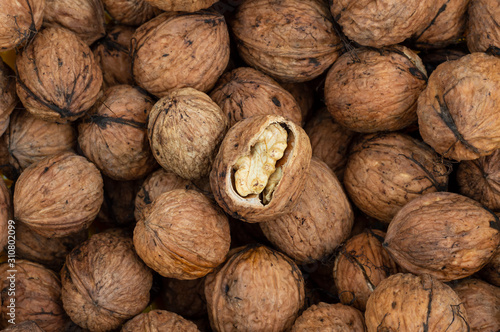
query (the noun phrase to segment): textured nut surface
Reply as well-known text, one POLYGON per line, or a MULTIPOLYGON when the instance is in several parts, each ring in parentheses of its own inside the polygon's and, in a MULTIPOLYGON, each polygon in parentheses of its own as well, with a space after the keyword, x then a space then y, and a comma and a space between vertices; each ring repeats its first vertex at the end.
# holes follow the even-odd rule
POLYGON ((8 241, 9 229, 9 220, 12 219, 13 213, 12 203, 12 199, 11 194, 5 183, 3 179, 0 178, 0 249, 3 249, 6 245, 8 241))
POLYGON ((0 57, 0 135, 2 135, 8 127, 9 123, 10 116, 16 105, 18 101, 16 91, 15 78, 14 73, 7 64, 6 65, 0 57))
POLYGON ((145 0, 153 6, 161 9, 165 11, 177 11, 194 12, 203 9, 209 8, 213 4, 219 0, 145 0))
POLYGON ((363 314, 358 310, 349 306, 343 305, 339 303, 335 304, 329 304, 323 302, 311 306, 299 316, 292 327, 291 332, 297 332, 301 331, 306 332, 322 331, 339 332, 364 332, 366 331, 363 314))
POLYGON ((167 332, 171 331, 186 332, 194 332, 199 331, 194 323, 172 312, 164 310, 153 310, 146 313, 141 313, 123 325, 121 332, 133 332, 137 331, 150 332, 167 332))
POLYGON ((306 82, 301 82, 295 83, 291 82, 286 83, 280 83, 280 85, 292 95, 300 107, 302 116, 302 124, 311 112, 315 102, 315 91, 314 87, 306 82))
POLYGON ((12 324, 8 327, 7 328, 2 330, 2 332, 44 332, 35 321, 29 320, 31 321, 27 321, 13 325, 12 324))
POLYGON ((46 0, 13 0, 11 1, 2 1, 0 5, 0 50, 2 52, 23 44, 34 36, 42 26, 44 10, 46 4, 46 0))
POLYGON ((467 45, 470 52, 483 52, 488 50, 493 52, 495 54, 500 54, 500 3, 495 0, 470 0, 470 4, 468 10, 467 45))
POLYGON ((152 6, 145 0, 102 0, 103 3, 106 10, 113 19, 123 24, 127 25, 138 26, 148 21, 161 13, 161 10, 152 6))
POLYGON ((480 272, 481 277, 485 280, 494 285, 498 287, 500 287, 500 250, 497 249, 497 251, 493 256, 491 260, 488 263, 480 272))

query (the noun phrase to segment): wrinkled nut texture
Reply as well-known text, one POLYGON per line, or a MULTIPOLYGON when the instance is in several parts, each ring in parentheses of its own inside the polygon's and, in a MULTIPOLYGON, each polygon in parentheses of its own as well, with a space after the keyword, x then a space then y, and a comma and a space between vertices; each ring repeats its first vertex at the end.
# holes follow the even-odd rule
POLYGON ((325 83, 325 100, 328 110, 332 115, 335 121, 344 127, 353 131, 366 133, 399 130, 408 126, 417 120, 416 110, 418 97, 426 85, 427 76, 425 68, 420 58, 411 50, 403 46, 394 46, 389 48, 379 49, 365 48, 355 49, 342 55, 334 64, 329 71, 325 83))
POLYGON ((335 31, 327 5, 322 0, 286 0, 282 1, 268 0, 249 0, 242 3, 238 8, 231 25, 236 40, 239 53, 245 62, 276 79, 286 82, 302 82, 311 80, 322 74, 339 56, 341 41, 335 31))
POLYGON ((192 280, 182 280, 170 278, 164 278, 163 280, 161 293, 163 298, 164 309, 175 313, 189 319, 194 319, 206 316, 207 310, 204 292, 205 278, 200 278, 192 280))
POLYGON ((159 97, 165 96, 169 90, 190 87, 205 92, 212 88, 228 64, 230 51, 229 46, 229 35, 224 17, 218 13, 210 11, 203 11, 195 13, 187 13, 169 12, 162 14, 147 22, 137 29, 132 39, 131 55, 132 59, 132 72, 137 83, 151 93, 159 97))
POLYGON ((70 152, 63 152, 44 159, 32 165, 25 170, 16 182, 13 201, 14 205, 14 217, 28 226, 34 231, 45 237, 62 237, 88 228, 98 213, 103 201, 103 181, 99 170, 85 158, 70 152))
POLYGON ((102 0, 104 6, 106 10, 112 18, 122 24, 134 26, 138 26, 150 20, 162 12, 161 10, 152 6, 145 0, 102 0))
POLYGON ((408 202, 427 193, 447 190, 448 183, 449 166, 443 162, 442 158, 428 146, 420 141, 404 134, 396 133, 389 133, 385 134, 371 134, 363 136, 351 149, 344 175, 344 185, 349 196, 357 207, 361 209, 364 213, 385 223, 389 223, 399 210, 408 202))
POLYGON ((46 28, 37 34, 35 39, 16 57, 17 77, 17 93, 25 108, 39 118, 49 121, 62 123, 75 120, 83 115, 97 101, 102 83, 102 73, 89 47, 78 37, 70 31, 62 28, 46 28))
POLYGON ((9 185, 13 183, 13 182, 19 175, 19 174, 15 167, 10 164, 9 160, 10 156, 5 136, 0 137, 0 171, 4 176, 3 180, 9 185))
POLYGON ((175 173, 185 179, 196 180, 208 175, 219 146, 227 130, 228 121, 226 116, 215 102, 211 100, 209 96, 192 88, 183 88, 170 91, 154 105, 149 116, 148 125, 148 135, 151 148, 154 157, 162 167, 175 173))
POLYGON ((224 210, 234 218, 249 222, 259 222, 275 219, 291 211, 296 204, 300 195, 304 189, 311 156, 311 147, 307 135, 303 129, 291 121, 282 117, 274 115, 250 117, 239 122, 228 131, 221 145, 210 174, 210 183, 215 199, 224 210), (247 194, 236 187, 239 180, 238 186, 249 183, 251 187, 256 183, 262 187, 262 181, 268 189, 260 194, 247 194), (286 146, 283 156, 278 159, 283 147, 284 131, 286 131, 286 146), (277 160, 273 167, 278 171, 271 173, 272 167, 266 164, 269 155, 269 161, 277 160), (279 142, 275 152, 271 145, 267 145, 263 142, 268 134, 268 142, 272 144, 279 142), (242 169, 239 173, 240 167, 249 167, 242 169))
POLYGON ((8 65, 3 62, 0 57, 0 135, 2 135, 6 130, 9 124, 10 116, 14 109, 18 101, 17 94, 16 95, 15 75, 8 65))
POLYGON ((402 326, 407 331, 426 331, 433 332, 444 331, 463 332, 470 331, 467 313, 458 295, 447 285, 427 274, 417 276, 410 274, 396 274, 382 280, 368 300, 365 315, 365 321, 368 332, 385 331, 398 331, 402 326))
POLYGON ((1 1, 0 6, 0 52, 6 51, 22 45, 26 42, 32 39, 41 27, 43 20, 44 8, 46 4, 46 0, 11 0, 9 1, 1 1))
POLYGON ((0 178, 0 239, 0 250, 4 249, 8 242, 9 228, 9 220, 12 219, 13 213, 12 203, 12 199, 11 194, 5 183, 3 179, 0 178))
POLYGON ((172 312, 164 310, 153 310, 146 313, 142 313, 132 319, 122 326, 121 332, 134 332, 138 331, 149 332, 168 332, 172 331, 185 332, 195 332, 199 331, 196 325, 192 322, 172 312))
POLYGON ((482 53, 472 53, 454 61, 448 61, 440 65, 429 77, 427 88, 419 96, 417 109, 419 130, 423 140, 444 157, 459 160, 472 160, 492 153, 500 147, 500 118, 497 111, 500 106, 500 58, 482 53))
POLYGON ((384 245, 398 265, 410 272, 417 274, 428 273, 442 281, 447 281, 459 279, 469 276, 478 271, 489 262, 500 243, 500 222, 497 216, 472 199, 453 193, 442 192, 427 194, 413 200, 404 206, 396 215, 389 225, 384 245))
POLYGON ((343 332, 364 332, 366 331, 363 314, 358 310, 349 306, 338 303, 336 304, 329 304, 321 302, 316 305, 312 305, 299 316, 292 327, 291 332, 307 332, 320 331, 343 332))
POLYGON ((209 316, 212 328, 216 331, 271 331, 275 332, 287 330, 291 327, 304 303, 304 281, 301 273, 296 264, 288 257, 278 252, 261 245, 239 248, 216 273, 206 277, 205 292, 209 316))
POLYGON ((315 88, 307 82, 300 82, 294 83, 292 82, 284 83, 283 82, 279 84, 292 95, 300 107, 301 111, 302 119, 302 125, 311 112, 315 102, 315 88))
POLYGON ((495 286, 500 287, 500 250, 497 249, 497 252, 496 252, 488 263, 479 273, 482 278, 490 283, 495 286))
POLYGON ((165 277, 187 280, 200 278, 211 272, 219 265, 224 262, 230 246, 230 232, 227 217, 207 197, 195 190, 176 189, 163 193, 153 203, 145 218, 138 221, 134 230, 134 243, 137 253, 146 264, 161 275, 165 277))
POLYGON ((132 240, 119 232, 107 231, 94 235, 88 240, 76 248, 67 256, 65 264, 61 272, 62 292, 62 299, 64 308, 73 322, 86 329, 93 331, 108 331, 118 328, 127 320, 137 315, 146 308, 150 298, 150 290, 152 286, 152 273, 139 258, 134 250, 132 240))
POLYGON ((468 22, 466 38, 467 38, 467 45, 470 52, 482 52, 489 51, 496 55, 500 55, 500 3, 495 0, 470 0, 470 4, 468 10, 468 22))
POLYGON ((35 321, 29 320, 31 321, 27 321, 20 323, 18 323, 14 325, 10 324, 10 326, 5 329, 2 330, 2 332, 44 332, 35 321))
POLYGON ((219 0, 145 0, 153 6, 161 9, 165 11, 175 11, 194 12, 199 10, 208 8, 219 0))

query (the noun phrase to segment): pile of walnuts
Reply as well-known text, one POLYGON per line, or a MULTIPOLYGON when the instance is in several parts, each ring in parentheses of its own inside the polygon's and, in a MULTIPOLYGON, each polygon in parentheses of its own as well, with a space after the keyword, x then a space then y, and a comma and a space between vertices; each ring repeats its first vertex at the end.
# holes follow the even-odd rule
POLYGON ((204 331, 411 331, 500 331, 500 1, 494 0, 0 0, 0 331, 204 331))

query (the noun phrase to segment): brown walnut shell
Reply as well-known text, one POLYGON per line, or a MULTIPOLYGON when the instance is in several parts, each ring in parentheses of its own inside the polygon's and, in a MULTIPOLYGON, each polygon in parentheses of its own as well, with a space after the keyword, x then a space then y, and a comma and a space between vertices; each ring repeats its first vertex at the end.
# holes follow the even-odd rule
POLYGON ((341 41, 332 24, 332 19, 326 4, 320 0, 247 0, 240 5, 231 24, 231 28, 236 40, 240 56, 250 65, 258 69, 272 77, 284 82, 302 82, 311 80, 320 75, 336 60, 340 53, 341 41))
POLYGON ((208 8, 219 0, 145 0, 153 6, 161 9, 165 11, 176 11, 193 12, 208 8))
POLYGON ((383 131, 393 131, 405 128, 417 120, 416 110, 418 97, 426 85, 427 75, 421 59, 411 50, 402 46, 394 46, 389 48, 379 49, 365 48, 355 49, 342 55, 334 64, 329 71, 325 83, 325 96, 327 108, 337 123, 353 131, 367 133, 383 131))
POLYGON ((448 61, 438 66, 429 78, 427 87, 419 96, 417 109, 419 129, 423 140, 444 157, 459 160, 472 160, 492 153, 500 147, 500 118, 497 111, 500 106, 500 58, 482 53, 473 53, 454 61, 448 61))
POLYGON ((142 179, 130 181, 117 181, 105 176, 104 177, 104 201, 98 216, 101 222, 121 227, 136 223, 134 213, 135 209, 134 202, 141 185, 142 179))
POLYGON ((44 159, 32 165, 25 170, 16 182, 13 201, 14 205, 14 215, 16 219, 24 223, 37 233, 46 237, 62 237, 88 228, 98 213, 103 201, 103 181, 100 173, 96 167, 85 158, 70 152, 64 152, 44 159))
POLYGON ((1 1, 0 6, 0 52, 6 51, 22 45, 26 42, 32 39, 41 27, 43 20, 44 8, 46 4, 46 0, 10 0, 8 1, 1 1))
POLYGON ((481 52, 490 51, 496 55, 500 55, 500 3, 496 0, 470 0, 468 11, 467 41, 467 45, 470 52, 481 52))
POLYGON ((310 332, 319 331, 342 332, 365 332, 366 330, 363 314, 357 309, 339 303, 335 304, 329 304, 322 302, 316 305, 313 305, 303 312, 297 319, 291 329, 291 332, 310 332))
POLYGON ((72 320, 77 324, 92 331, 108 331, 120 327, 122 323, 138 314, 147 307, 150 297, 150 290, 152 286, 152 273, 139 258, 135 252, 132 240, 117 231, 109 231, 94 235, 88 240, 76 248, 67 256, 65 264, 61 272, 62 290, 62 299, 64 308, 72 320))
POLYGON ((15 181, 19 175, 19 173, 15 167, 11 165, 9 161, 10 157, 5 136, 0 137, 0 172, 5 178, 3 179, 9 183, 11 181, 15 181))
POLYGON ((365 321, 368 332, 385 331, 399 331, 403 326, 405 331, 420 331, 437 332, 441 331, 458 332, 470 332, 467 313, 458 295, 447 285, 427 274, 417 276, 410 274, 396 274, 382 280, 368 300, 365 315, 365 321))
POLYGON ((459 279, 469 276, 478 271, 489 261, 500 243, 500 222, 497 216, 472 199, 454 193, 441 192, 427 194, 408 202, 396 215, 389 225, 384 245, 398 265, 411 272, 417 274, 428 273, 442 281, 447 281, 459 279))
POLYGON ((138 26, 148 21, 161 13, 161 10, 152 6, 145 0, 102 0, 103 3, 106 10, 113 19, 122 24, 134 26, 138 26))
POLYGON ((488 263, 479 273, 482 278, 492 284, 498 287, 500 287, 500 250, 496 249, 498 250, 496 252, 488 263))
POLYGON ((207 313, 207 308, 204 293, 205 278, 200 278, 192 280, 183 280, 168 278, 163 278, 162 291, 161 291, 164 309, 182 316, 183 317, 192 319, 205 317, 207 313))
POLYGON ((308 117, 311 112, 314 105, 316 99, 314 87, 306 82, 301 82, 295 83, 291 82, 286 83, 280 83, 280 85, 292 95, 300 107, 302 116, 302 125, 308 117))
POLYGON ((82 116, 97 101, 102 83, 102 73, 90 49, 80 38, 70 31, 62 28, 46 28, 37 34, 35 39, 16 57, 17 77, 17 93, 25 108, 39 118, 50 121, 63 123, 69 121, 73 121, 82 116))
POLYGON ((14 324, 16 325, 11 325, 5 329, 2 330, 2 332, 44 332, 35 321, 29 320, 31 321, 23 321, 25 322, 14 324))
POLYGON ((18 101, 16 91, 15 78, 15 74, 8 65, 3 62, 0 57, 0 135, 3 135, 7 128, 9 124, 10 116, 14 109, 18 101))
POLYGON ((131 48, 133 76, 138 84, 151 93, 159 97, 165 96, 169 90, 187 87, 191 87, 204 92, 209 91, 223 72, 229 62, 229 35, 224 17, 218 13, 210 11, 204 11, 195 13, 188 13, 168 12, 160 15, 144 24, 137 29, 132 39, 133 43, 131 48))
POLYGON ((172 331, 181 332, 195 332, 199 331, 196 325, 192 322, 183 318, 179 315, 165 310, 153 310, 146 313, 141 313, 134 318, 122 326, 121 332, 134 332, 138 331, 149 332, 168 332, 172 331))
MULTIPOLYGON (((13 215, 12 199, 10 191, 7 187, 3 179, 0 176, 0 252, 7 244, 9 239, 9 235, 16 235, 15 233, 9 232, 9 220, 11 220, 13 215)), ((14 251, 17 250, 14 242, 13 247, 14 251)))

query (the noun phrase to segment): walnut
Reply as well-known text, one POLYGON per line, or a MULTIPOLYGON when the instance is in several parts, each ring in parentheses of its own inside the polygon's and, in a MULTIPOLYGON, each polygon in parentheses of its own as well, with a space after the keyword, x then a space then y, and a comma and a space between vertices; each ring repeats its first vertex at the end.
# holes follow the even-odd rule
POLYGON ((128 85, 118 85, 107 89, 104 94, 82 120, 78 127, 79 134, 78 141, 83 153, 107 176, 115 180, 123 181, 141 179, 157 167, 148 142, 147 133, 147 121, 150 110, 154 103, 143 91, 128 85))
POLYGON ((470 52, 481 52, 490 51, 496 55, 500 55, 500 3, 496 0, 470 0, 470 4, 468 10, 467 43, 468 48, 470 52))
POLYGON ((101 222, 113 225, 119 227, 130 225, 135 223, 135 218, 134 214, 135 210, 134 202, 143 180, 142 179, 130 181, 117 181, 105 176, 104 177, 104 201, 99 213, 99 217, 101 222))
POLYGON ((154 157, 162 167, 175 173, 185 179, 196 180, 208 175, 219 146, 227 130, 227 117, 217 105, 204 93, 191 88, 183 88, 170 91, 154 105, 149 116, 148 129, 149 140, 154 157))
POLYGON ((231 27, 235 37, 239 53, 245 62, 274 78, 284 82, 302 82, 311 80, 320 75, 336 60, 339 55, 342 41, 335 31, 327 5, 322 0, 286 0, 282 1, 266 0, 247 0, 240 5, 231 23, 231 27))
POLYGON ((102 73, 89 47, 78 37, 68 30, 61 28, 47 28, 38 33, 36 37, 16 58, 17 76, 17 93, 25 108, 39 118, 50 121, 63 123, 69 121, 73 121, 82 116, 96 101, 102 85, 102 73))
POLYGON ((146 313, 141 313, 134 318, 123 325, 121 332, 133 332, 137 331, 152 332, 167 332, 171 331, 186 332, 195 332, 199 331, 194 323, 172 312, 164 310, 153 310, 146 313))
POLYGON ((482 156, 492 154, 495 150, 500 148, 500 118, 497 113, 500 96, 497 92, 500 88, 500 58, 482 53, 474 53, 453 61, 448 61, 440 65, 429 77, 428 86, 421 94, 418 100, 417 113, 420 133, 425 142, 444 157, 454 159, 459 161, 476 159, 482 156))
POLYGON ((13 201, 15 218, 24 223, 40 235, 47 237, 62 237, 88 228, 98 213, 103 201, 103 182, 100 173, 96 167, 85 158, 70 152, 64 152, 41 160, 27 168, 21 175, 16 183, 13 201))
POLYGON ((15 85, 15 75, 8 65, 3 62, 0 57, 0 135, 3 135, 7 128, 9 124, 10 116, 14 109, 18 101, 15 85))
POLYGON ((146 307, 149 302, 152 283, 152 273, 144 264, 135 253, 132 240, 116 230, 93 235, 89 240, 76 248, 67 256, 65 264, 61 272, 62 290, 62 299, 65 310, 72 320, 79 325, 92 331, 108 331, 120 327, 122 323, 138 314, 146 307))
POLYGON ((338 332, 348 331, 357 332, 366 332, 363 315, 359 310, 339 303, 335 304, 329 304, 322 302, 318 304, 311 306, 298 317, 291 329, 291 332, 325 331, 338 332))
POLYGON ((177 11, 194 12, 199 10, 208 8, 219 0, 159 0, 145 0, 153 6, 161 9, 165 11, 177 11))
POLYGON ((479 273, 482 278, 492 284, 498 287, 500 287, 500 250, 497 249, 496 253, 495 253, 491 259, 479 273))
POLYGON ((228 116, 230 128, 240 120, 257 115, 275 114, 280 115, 289 119, 300 125, 302 120, 302 112, 299 105, 291 94, 284 89, 275 81, 266 75, 254 69, 246 67, 240 67, 222 76, 210 96, 221 108, 228 116))
POLYGON ((427 193, 439 191, 446 191, 448 186, 448 164, 444 163, 441 157, 429 147, 418 140, 404 134, 396 133, 386 133, 384 134, 372 134, 363 136, 351 149, 344 175, 344 185, 349 196, 357 207, 361 209, 364 213, 385 223, 389 223, 398 211, 408 202, 427 193))
POLYGON ((44 332, 35 321, 29 320, 31 321, 23 321, 25 322, 14 324, 16 325, 11 325, 5 329, 2 330, 2 332, 44 332))
POLYGON ((186 280, 170 279, 164 278, 162 284, 163 286, 161 291, 164 309, 175 313, 183 317, 192 319, 205 317, 207 313, 206 300, 205 302, 204 292, 205 278, 200 278, 192 280, 186 280))
POLYGON ((46 4, 45 0, 11 0, 7 1, 1 1, 0 6, 0 52, 12 49, 18 46, 24 45, 27 41, 31 40, 41 27, 42 25, 44 10, 46 4))
POLYGON ((327 108, 337 123, 353 131, 368 133, 383 131, 393 131, 403 129, 416 121, 417 98, 426 85, 427 74, 420 58, 413 52, 404 46, 394 46, 387 48, 379 49, 365 48, 355 49, 342 55, 334 64, 329 71, 325 83, 325 96, 327 108))
POLYGON ((138 254, 146 264, 161 275, 165 277, 187 280, 200 278, 209 273, 224 261, 229 250, 230 242, 230 232, 227 218, 207 197, 195 190, 176 189, 164 193, 156 198, 144 219, 138 221, 134 230, 134 245, 138 254))
POLYGON ((229 214, 235 218, 250 222, 257 222, 275 219, 291 211, 297 203, 298 199, 304 188, 311 156, 311 149, 309 140, 303 129, 291 121, 282 117, 274 115, 250 117, 239 122, 229 130, 221 145, 219 152, 214 162, 210 178, 211 187, 215 198, 220 206, 229 214), (259 194, 245 192, 243 187, 248 186, 262 189, 259 194), (273 148, 265 144, 274 144, 273 148))
POLYGON ((500 243, 500 222, 497 216, 472 199, 453 193, 440 192, 426 194, 407 203, 396 215, 389 226, 385 240, 384 245, 398 265, 411 272, 417 274, 425 273, 430 274, 443 281, 447 281, 459 279, 469 276, 478 271, 489 261, 500 243))
POLYGON ((6 140, 4 135, 0 139, 0 175, 7 184, 10 185, 16 180, 19 175, 19 173, 15 167, 11 165, 9 161, 10 157, 6 140))
POLYGON ((134 26, 138 26, 148 21, 161 13, 161 10, 152 6, 145 0, 102 0, 103 3, 106 10, 112 18, 122 24, 134 26))
POLYGON ((280 83, 280 85, 292 95, 297 102, 300 107, 302 116, 302 125, 312 110, 316 99, 315 92, 314 88, 307 82, 301 82, 295 83, 291 82, 286 83, 280 83))
POLYGON ((261 245, 239 248, 215 274, 211 274, 206 278, 205 291, 209 316, 212 328, 216 331, 284 331, 291 327, 304 303, 304 281, 301 273, 297 266, 291 259, 280 253, 261 245))
MULTIPOLYGON (((11 194, 4 181, 0 176, 0 252, 8 243, 9 235, 14 235, 15 238, 15 233, 9 232, 9 222, 12 218, 13 213, 12 200, 11 194)), ((14 248, 16 248, 14 243, 14 248)))
POLYGON ((403 327, 407 331, 458 331, 463 332, 470 331, 467 313, 459 297, 450 287, 431 276, 426 274, 419 276, 408 274, 396 274, 382 280, 368 300, 365 315, 365 321, 368 332, 383 331, 396 331, 403 327))
POLYGON ((195 13, 188 13, 168 12, 160 15, 144 24, 137 29, 132 39, 131 55, 133 76, 138 84, 151 93, 159 97, 165 96, 170 90, 187 87, 191 87, 204 92, 209 91, 223 72, 229 60, 229 36, 224 17, 220 14, 210 11, 204 11, 195 13))

